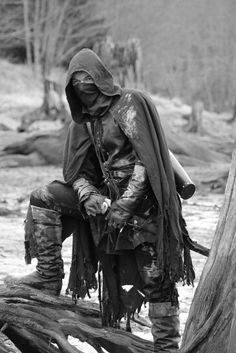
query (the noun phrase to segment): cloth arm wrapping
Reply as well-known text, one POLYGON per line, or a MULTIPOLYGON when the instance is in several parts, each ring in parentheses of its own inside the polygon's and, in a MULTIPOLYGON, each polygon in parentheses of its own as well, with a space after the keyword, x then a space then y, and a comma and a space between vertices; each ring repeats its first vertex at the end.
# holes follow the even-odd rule
POLYGON ((146 193, 149 188, 149 182, 146 169, 145 167, 140 160, 137 160, 135 164, 133 172, 126 189, 119 199, 114 202, 114 208, 116 207, 130 214, 130 215, 134 213, 135 210, 142 201, 142 198, 146 193))
POLYGON ((81 177, 74 182, 72 186, 75 192, 77 193, 79 201, 79 204, 81 204, 85 201, 93 194, 100 194, 99 190, 86 179, 87 178, 81 177))

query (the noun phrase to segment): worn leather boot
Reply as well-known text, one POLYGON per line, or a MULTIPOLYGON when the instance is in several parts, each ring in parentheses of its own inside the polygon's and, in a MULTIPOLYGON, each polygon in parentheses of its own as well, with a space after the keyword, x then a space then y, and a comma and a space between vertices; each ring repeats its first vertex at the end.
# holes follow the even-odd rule
POLYGON ((62 287, 62 278, 64 277, 63 266, 63 261, 61 256, 62 240, 62 226, 59 212, 34 206, 30 206, 31 210, 32 223, 31 227, 32 231, 32 243, 34 244, 33 255, 37 258, 38 262, 36 267, 36 271, 27 275, 18 278, 13 276, 6 276, 5 281, 6 285, 23 285, 42 290, 46 293, 54 295, 59 295, 62 287))
POLYGON ((163 303, 149 303, 149 317, 152 323, 152 332, 154 343, 154 353, 163 353, 169 352, 167 353, 177 352, 179 347, 178 346, 180 340, 179 327, 179 318, 178 307, 171 305, 171 302, 165 302, 163 303))

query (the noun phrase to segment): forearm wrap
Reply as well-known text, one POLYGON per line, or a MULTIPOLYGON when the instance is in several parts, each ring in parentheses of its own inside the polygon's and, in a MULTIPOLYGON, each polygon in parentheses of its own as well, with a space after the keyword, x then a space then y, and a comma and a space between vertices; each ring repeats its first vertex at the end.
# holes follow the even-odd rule
POLYGON ((88 197, 92 194, 100 194, 98 189, 90 183, 87 179, 83 178, 81 178, 77 180, 72 185, 75 192, 77 192, 78 197, 79 199, 79 203, 81 203, 88 199, 88 197))
POLYGON ((147 192, 149 187, 149 183, 147 174, 146 169, 140 161, 137 161, 134 168, 133 172, 128 184, 127 188, 123 194, 116 202, 118 206, 119 207, 127 212, 132 213, 134 212, 138 205, 142 200, 142 198, 147 192))

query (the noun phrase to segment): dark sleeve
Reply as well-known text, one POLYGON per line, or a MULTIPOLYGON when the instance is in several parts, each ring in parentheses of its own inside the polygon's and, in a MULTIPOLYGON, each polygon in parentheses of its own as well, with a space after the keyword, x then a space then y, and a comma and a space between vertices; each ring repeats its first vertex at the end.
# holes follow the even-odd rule
POLYGON ((150 187, 150 186, 145 166, 143 164, 140 160, 136 160, 136 161, 132 175, 129 181, 126 189, 119 199, 116 201, 116 205, 122 209, 123 210, 131 214, 134 212, 142 200, 144 196, 148 191, 150 187))
POLYGON ((78 124, 74 122, 71 122, 68 131, 67 137, 65 143, 63 159, 63 174, 65 182, 69 185, 73 185, 74 182, 79 178, 84 177, 88 178, 91 182, 96 184, 101 177, 101 173, 99 164, 92 144, 86 128, 83 124, 78 124))
POLYGON ((84 178, 89 181, 90 184, 97 186, 101 183, 102 177, 102 175, 100 167, 95 152, 94 147, 91 145, 87 152, 86 158, 85 158, 77 175, 77 179, 84 178))
POLYGON ((77 124, 72 122, 69 128, 67 137, 65 145, 64 157, 63 172, 64 178, 67 184, 71 185, 77 194, 79 200, 79 204, 82 204, 91 194, 100 192, 97 188, 101 181, 101 172, 99 164, 94 148, 93 144, 92 144, 85 125, 77 124))
POLYGON ((88 151, 87 155, 82 164, 77 176, 77 179, 73 182, 72 186, 74 190, 77 194, 78 195, 79 203, 81 204, 86 200, 88 199, 91 194, 98 194, 100 193, 97 187, 100 183, 101 182, 100 167, 96 166, 97 162, 96 156, 94 151, 93 146, 91 146, 88 151))

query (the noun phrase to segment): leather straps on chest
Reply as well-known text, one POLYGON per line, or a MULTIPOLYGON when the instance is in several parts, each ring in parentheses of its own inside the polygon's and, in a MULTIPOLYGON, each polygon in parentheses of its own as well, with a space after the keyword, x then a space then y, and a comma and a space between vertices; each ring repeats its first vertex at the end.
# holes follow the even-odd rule
POLYGON ((119 198, 119 190, 111 173, 104 165, 104 159, 102 155, 102 151, 101 146, 98 146, 95 140, 92 129, 91 123, 88 122, 86 123, 87 127, 88 133, 92 142, 94 146, 95 150, 99 163, 103 175, 104 181, 104 182, 107 186, 109 191, 109 196, 112 201, 113 201, 119 198))

